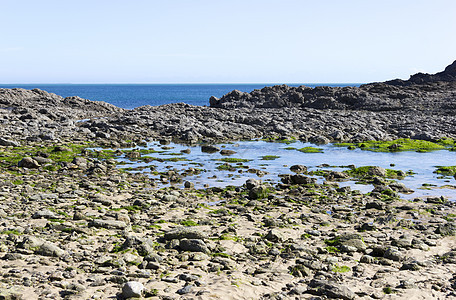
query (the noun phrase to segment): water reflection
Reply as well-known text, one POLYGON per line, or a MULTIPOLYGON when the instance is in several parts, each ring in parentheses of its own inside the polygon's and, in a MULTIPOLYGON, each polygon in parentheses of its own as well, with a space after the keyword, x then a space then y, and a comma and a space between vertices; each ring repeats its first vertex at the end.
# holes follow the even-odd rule
MULTIPOLYGON (((401 195, 402 198, 407 199, 424 196, 445 196, 456 201, 455 179, 451 177, 440 178, 440 175, 433 173, 436 166, 442 166, 456 165, 456 153, 444 150, 425 153, 409 152, 382 153, 359 150, 349 150, 344 147, 337 147, 330 144, 318 147, 323 149, 323 153, 303 153, 289 148, 299 149, 304 147, 315 146, 308 143, 296 142, 289 145, 262 141, 243 141, 235 143, 229 143, 217 145, 219 149, 236 151, 233 155, 225 156, 218 152, 210 154, 201 151, 201 146, 189 146, 177 144, 161 145, 157 142, 149 144, 142 149, 153 149, 161 152, 159 153, 142 154, 143 159, 149 157, 150 162, 138 161, 132 161, 124 156, 117 158, 125 164, 118 167, 123 168, 145 168, 141 170, 132 170, 132 172, 146 172, 152 178, 159 178, 158 172, 164 172, 174 169, 180 174, 183 170, 191 168, 200 169, 202 173, 185 176, 184 180, 194 183, 196 188, 233 185, 241 185, 249 178, 255 178, 275 182, 279 181, 278 174, 292 173, 288 168, 292 165, 299 164, 307 166, 309 172, 322 169, 321 165, 327 165, 326 170, 345 170, 347 165, 364 166, 379 166, 385 168, 407 171, 412 170, 415 174, 399 181, 416 192, 408 195, 401 195), (230 165, 236 167, 230 169, 219 166, 225 162, 218 160, 228 158, 248 159, 248 162, 230 163, 230 165), (270 160, 265 160, 263 156, 276 156, 270 160)), ((373 187, 369 185, 363 185, 357 184, 353 181, 339 182, 339 186, 349 186, 364 193, 371 191, 373 187)), ((320 183, 324 181, 323 177, 317 177, 320 183)))

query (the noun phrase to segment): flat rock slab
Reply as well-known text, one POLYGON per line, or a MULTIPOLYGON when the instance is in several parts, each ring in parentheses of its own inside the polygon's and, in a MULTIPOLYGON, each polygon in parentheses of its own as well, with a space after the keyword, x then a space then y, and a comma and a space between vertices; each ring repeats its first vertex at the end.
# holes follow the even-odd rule
POLYGON ((91 223, 92 226, 100 228, 113 229, 123 229, 127 227, 127 225, 124 221, 110 220, 98 219, 94 219, 91 223))

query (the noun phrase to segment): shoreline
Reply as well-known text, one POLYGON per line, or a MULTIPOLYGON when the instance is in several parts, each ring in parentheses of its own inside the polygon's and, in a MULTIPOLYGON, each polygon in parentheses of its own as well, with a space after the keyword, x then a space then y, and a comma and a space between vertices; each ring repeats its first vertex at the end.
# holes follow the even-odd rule
MULTIPOLYGON (((194 189, 190 183, 183 189, 173 187, 157 189, 146 175, 119 171, 115 158, 117 150, 91 151, 93 147, 112 148, 135 147, 151 140, 161 141, 162 146, 172 140, 189 144, 202 143, 209 149, 213 143, 264 137, 274 141, 292 139, 319 144, 334 142, 350 142, 359 147, 368 140, 385 141, 407 138, 409 144, 396 142, 384 146, 392 151, 421 140, 437 142, 454 147, 456 116, 453 82, 441 81, 453 76, 447 69, 444 73, 413 75, 410 82, 396 81, 354 89, 294 89, 284 86, 267 88, 248 94, 234 91, 219 99, 211 99, 212 107, 199 107, 183 104, 174 104, 125 110, 106 103, 98 103, 77 97, 65 98, 39 90, 0 90, 0 107, 14 109, 0 109, 0 267, 0 296, 13 299, 76 299, 130 298, 136 296, 153 299, 425 299, 456 298, 455 274, 456 270, 456 203, 438 196, 408 201, 397 197, 398 190, 408 188, 394 182, 395 177, 405 175, 376 166, 353 168, 347 172, 328 172, 323 183, 317 183, 304 165, 292 165, 286 174, 280 174, 273 183, 250 179, 238 187, 194 189), (371 193, 364 194, 339 185, 337 181, 348 177, 370 182, 375 188, 371 193)), ((173 170, 172 160, 162 179, 179 179, 181 170, 173 170)), ((127 153, 134 159, 142 156, 138 150, 127 153)), ((189 165, 186 172, 198 172, 197 168, 189 165)))

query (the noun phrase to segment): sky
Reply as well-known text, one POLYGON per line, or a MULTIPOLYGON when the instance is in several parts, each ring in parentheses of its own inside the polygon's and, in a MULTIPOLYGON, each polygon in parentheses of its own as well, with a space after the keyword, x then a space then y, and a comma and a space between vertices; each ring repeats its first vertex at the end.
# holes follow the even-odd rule
POLYGON ((280 83, 366 83, 397 78, 406 79, 415 72, 436 73, 456 60, 456 1, 452 0, 280 0, 88 0, 0 0, 0 83, 280 83))

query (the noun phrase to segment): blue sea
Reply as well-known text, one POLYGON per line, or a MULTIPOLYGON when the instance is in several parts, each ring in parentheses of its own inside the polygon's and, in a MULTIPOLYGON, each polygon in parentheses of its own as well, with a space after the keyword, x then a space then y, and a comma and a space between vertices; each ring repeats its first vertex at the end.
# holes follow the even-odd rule
MULTIPOLYGON (((209 98, 212 96, 220 97, 229 92, 235 89, 245 92, 250 92, 256 89, 260 89, 266 86, 271 86, 275 84, 0 84, 0 88, 16 88, 33 89, 37 88, 49 92, 54 93, 63 97, 76 96, 95 101, 104 101, 112 104, 118 107, 129 109, 145 105, 158 106, 158 105, 183 102, 188 104, 200 106, 209 106, 209 98)), ((359 86, 360 84, 295 84, 286 84, 295 87, 305 85, 310 87, 321 86, 359 86)))

